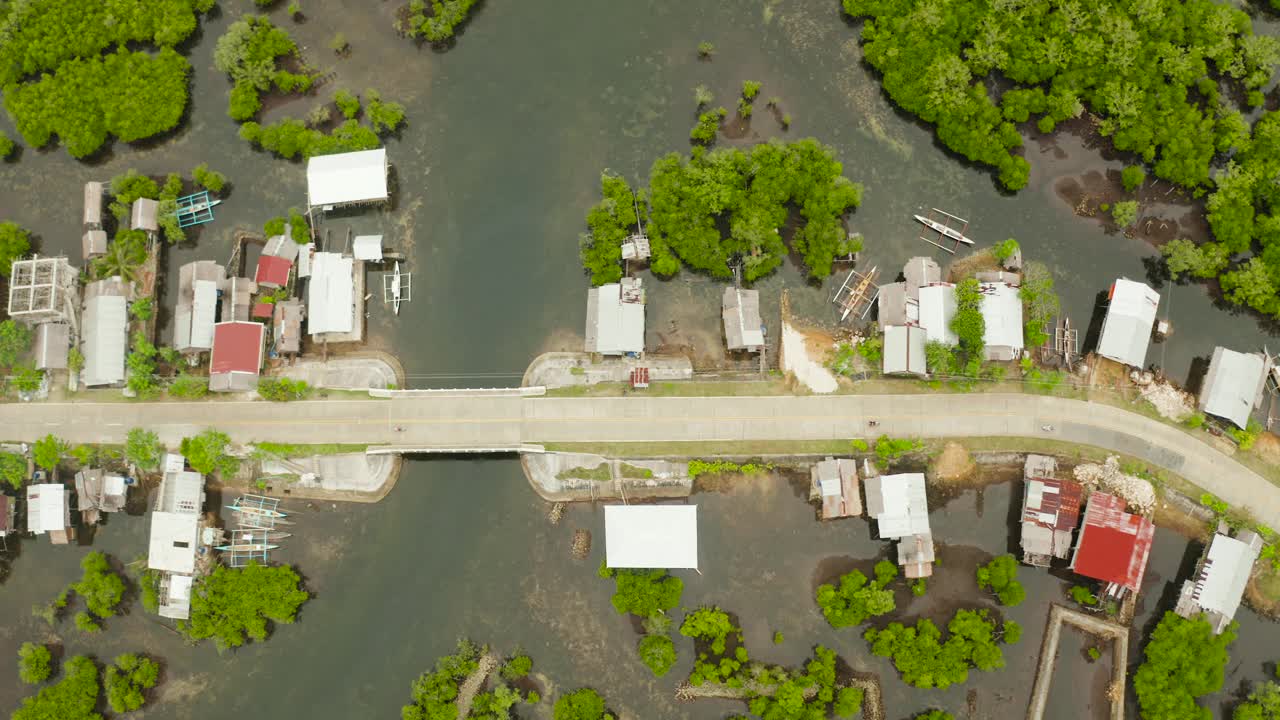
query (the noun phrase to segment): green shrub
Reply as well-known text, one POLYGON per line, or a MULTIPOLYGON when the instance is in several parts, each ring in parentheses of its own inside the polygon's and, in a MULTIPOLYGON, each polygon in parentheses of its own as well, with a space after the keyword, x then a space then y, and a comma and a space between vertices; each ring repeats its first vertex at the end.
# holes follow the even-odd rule
POLYGON ((1147 175, 1141 166, 1132 165, 1124 168, 1122 172, 1122 184, 1126 192, 1132 192, 1144 183, 1147 175))
POLYGON ((19 676, 22 682, 29 684, 39 684, 48 679, 51 673, 52 654, 46 645, 28 642, 24 642, 19 649, 19 676))
POLYGON ((1012 554, 1005 554, 995 558, 986 565, 978 568, 976 572, 976 577, 979 588, 989 590, 995 593, 1001 604, 1008 606, 1018 606, 1025 598, 1025 590, 1017 580, 1018 564, 1012 554))
POLYGON ((132 712, 142 707, 145 703, 144 691, 152 688, 156 685, 159 674, 159 665, 150 659, 131 653, 127 653, 116 657, 113 665, 107 667, 104 678, 104 683, 108 701, 113 711, 117 713, 132 712))
POLYGON ((666 675, 674 664, 677 658, 676 652, 672 640, 664 635, 647 635, 639 642, 638 653, 642 661, 653 673, 655 677, 662 677, 666 675))
POLYGON ((993 249, 994 256, 999 262, 1003 263, 1013 257, 1020 249, 1018 242, 1013 238, 1009 238, 996 245, 993 249))
POLYGON ((277 402, 282 402, 305 399, 312 390, 306 381, 279 377, 266 377, 259 380, 257 392, 264 399, 277 402))
POLYGON ((897 608, 893 592, 884 588, 898 574, 896 565, 882 560, 875 567, 876 580, 870 582, 862 572, 854 570, 840 578, 838 585, 821 584, 816 592, 816 601, 829 624, 836 629, 859 625, 871 618, 886 614, 897 608))
POLYGON ((1112 207, 1111 212, 1113 220, 1119 227, 1124 228, 1128 227, 1136 221, 1138 213, 1138 205, 1136 201, 1123 201, 1115 203, 1112 207))

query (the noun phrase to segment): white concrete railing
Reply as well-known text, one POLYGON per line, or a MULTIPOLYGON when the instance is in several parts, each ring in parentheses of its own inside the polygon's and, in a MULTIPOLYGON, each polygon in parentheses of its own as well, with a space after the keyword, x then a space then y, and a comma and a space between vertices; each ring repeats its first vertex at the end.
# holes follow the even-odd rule
POLYGON ((366 449, 366 455, 411 454, 484 454, 513 453, 517 454, 532 453, 541 454, 546 452, 544 446, 533 444, 516 445, 497 447, 422 447, 409 445, 401 446, 392 445, 372 446, 366 449))
POLYGON ((532 387, 500 388, 423 389, 385 389, 369 388, 370 397, 381 398, 388 398, 446 396, 503 396, 526 397, 542 396, 546 394, 546 386, 536 386, 532 387))

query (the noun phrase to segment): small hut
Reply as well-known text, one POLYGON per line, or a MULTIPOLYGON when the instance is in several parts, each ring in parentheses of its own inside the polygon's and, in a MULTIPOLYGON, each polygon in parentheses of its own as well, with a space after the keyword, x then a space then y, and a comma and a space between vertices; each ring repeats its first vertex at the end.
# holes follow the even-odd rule
POLYGON ((82 341, 84 361, 84 366, 81 377, 85 385, 90 387, 117 385, 125 380, 125 358, 128 342, 127 285, 119 276, 91 282, 86 286, 82 341))
POLYGON ((930 528, 924 475, 920 472, 869 477, 863 481, 866 494, 867 515, 876 520, 880 538, 899 540, 898 557, 907 579, 931 576, 935 551, 930 528))
POLYGON ((70 345, 70 326, 63 323, 45 323, 37 326, 34 343, 35 363, 35 368, 39 370, 67 370, 70 345))
POLYGON ((984 359, 991 361, 1008 361, 1015 360, 1021 355, 1024 345, 1023 304, 1016 287, 1004 282, 980 283, 982 295, 980 310, 985 323, 984 339, 984 359))
POLYGON ((620 283, 607 284, 589 290, 587 307, 585 352, 607 355, 638 355, 644 352, 645 315, 644 294, 639 278, 623 278, 620 283))
POLYGON ((75 483, 79 509, 84 523, 91 525, 99 521, 101 512, 118 512, 124 509, 127 498, 127 485, 124 477, 112 474, 107 474, 103 469, 88 468, 75 473, 75 483))
POLYGON ((764 344, 764 326, 761 320, 759 308, 759 293, 755 290, 745 290, 732 286, 726 288, 722 298, 722 315, 727 347, 731 351, 759 352, 764 344))
POLYGON ((927 374, 926 353, 926 330, 913 324, 903 326, 889 326, 884 328, 882 355, 882 370, 887 375, 913 375, 922 377, 927 374))
POLYGON ((52 543, 56 545, 68 544, 75 536, 75 530, 71 523, 70 506, 71 489, 64 485, 55 483, 33 484, 27 486, 27 531, 35 535, 48 534, 52 543))
POLYGON ((1239 606, 1254 565, 1264 544, 1260 536, 1249 530, 1241 530, 1234 539, 1224 532, 1225 528, 1220 528, 1200 558, 1194 576, 1183 583, 1175 608, 1176 613, 1187 618, 1193 618, 1203 613, 1208 619, 1215 633, 1219 634, 1230 625, 1239 606))
POLYGON ((1097 347, 1098 354, 1126 365, 1141 368, 1145 366, 1145 359, 1152 333, 1160 298, 1159 294, 1143 283, 1121 278, 1112 283, 1108 296, 1109 304, 1103 323, 1097 347))
POLYGON ((1260 407, 1270 363, 1261 353, 1241 353, 1219 346, 1214 351, 1199 394, 1198 405, 1204 413, 1228 420, 1240 428, 1245 428, 1254 409, 1260 407))
POLYGON ((136 230, 141 230, 151 233, 158 232, 159 203, 155 200, 144 198, 137 198, 132 205, 130 228, 136 230))
POLYGON ((853 459, 827 457, 826 459, 815 464, 811 469, 811 496, 820 498, 822 505, 822 516, 824 520, 846 517, 854 517, 862 515, 862 507, 856 463, 853 459))

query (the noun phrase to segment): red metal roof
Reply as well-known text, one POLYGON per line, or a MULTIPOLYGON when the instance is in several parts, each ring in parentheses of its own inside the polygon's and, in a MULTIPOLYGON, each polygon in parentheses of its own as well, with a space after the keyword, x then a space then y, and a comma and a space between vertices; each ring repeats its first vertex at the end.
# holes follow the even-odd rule
POLYGON ((255 282, 280 287, 287 285, 292 262, 282 257, 264 255, 259 257, 255 277, 255 282))
POLYGON ((254 304, 252 311, 252 317, 259 318, 268 319, 272 318, 274 309, 274 303, 259 302, 254 304))
POLYGON ((264 327, 261 323, 236 321, 217 323, 215 327, 210 369, 211 374, 218 374, 234 372, 259 373, 262 360, 264 327))
POLYGON ((1152 543, 1155 526, 1150 520, 1124 511, 1125 501, 1113 495, 1097 492, 1090 496, 1081 533, 1072 565, 1075 572, 1094 579, 1121 585, 1136 592, 1141 585, 1152 543))
POLYGON ((1078 527, 1083 487, 1075 481, 1043 478, 1028 480, 1028 491, 1024 497, 1023 519, 1053 530, 1070 530, 1078 527), (1046 489, 1056 489, 1056 491, 1041 492, 1038 507, 1032 505, 1034 500, 1030 491, 1033 482, 1042 483, 1046 489))

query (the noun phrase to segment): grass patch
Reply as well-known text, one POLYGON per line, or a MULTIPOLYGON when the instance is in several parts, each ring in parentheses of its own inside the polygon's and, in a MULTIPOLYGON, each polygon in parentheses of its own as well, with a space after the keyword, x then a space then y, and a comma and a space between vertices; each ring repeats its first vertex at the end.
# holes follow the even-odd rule
POLYGON ((284 457, 307 457, 317 455, 331 455, 355 453, 364 453, 368 448, 369 444, 345 444, 339 443, 317 444, 299 444, 260 442, 254 444, 257 449, 266 453, 284 457))
POLYGON ((556 475, 557 479, 577 479, 604 482, 612 479, 611 471, 608 463, 602 463, 594 468, 576 467, 564 470, 560 472, 556 475))
POLYGON ((653 382, 648 389, 632 390, 628 383, 599 383, 591 385, 577 385, 547 389, 546 397, 610 397, 640 395, 663 397, 768 396, 795 394, 782 378, 772 378, 767 380, 737 381, 733 380, 715 381, 685 381, 653 382))
POLYGON ((850 452, 850 441, 844 440, 793 441, 746 441, 630 442, 604 443, 542 443, 548 452, 566 452, 598 454, 608 457, 635 457, 642 458, 665 457, 690 458, 725 457, 749 457, 767 455, 826 455, 850 452))

